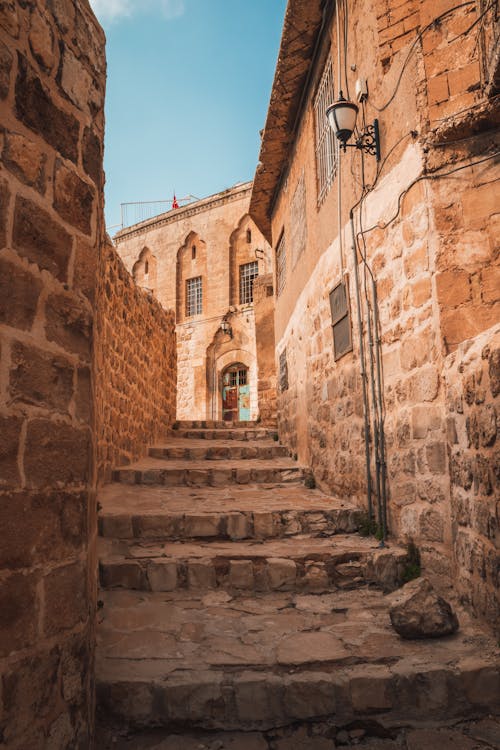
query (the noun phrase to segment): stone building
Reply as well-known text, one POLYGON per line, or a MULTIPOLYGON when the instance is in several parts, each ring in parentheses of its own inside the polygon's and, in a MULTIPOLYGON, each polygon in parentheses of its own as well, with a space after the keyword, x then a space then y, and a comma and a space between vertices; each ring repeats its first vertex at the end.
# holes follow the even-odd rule
POLYGON ((279 369, 278 413, 280 438, 312 469, 319 485, 372 510, 376 523, 400 539, 412 540, 418 546, 426 572, 433 574, 451 573, 462 597, 477 614, 498 625, 500 614, 498 567, 499 511, 498 411, 500 344, 499 188, 498 97, 498 12, 496 4, 383 0, 365 3, 290 0, 288 4, 280 51, 249 212, 274 248, 276 346, 279 369), (359 105, 357 128, 345 151, 338 146, 325 111, 342 94, 359 105), (359 148, 353 148, 376 117, 380 129, 381 160, 359 148))
MULTIPOLYGON (((96 708, 119 723, 103 747, 216 746, 281 750, 363 743, 365 730, 383 737, 407 726, 407 746, 420 750, 459 742, 457 731, 411 730, 429 720, 443 724, 499 711, 500 677, 498 642, 461 608, 460 631, 443 640, 403 642, 390 625, 386 592, 403 583, 410 551, 397 541, 412 539, 431 578, 450 573, 455 593, 480 617, 498 627, 498 397, 499 393, 497 153, 498 34, 496 4, 377 0, 364 3, 290 0, 255 186, 243 185, 162 218, 137 230, 137 243, 126 265, 104 234, 103 156, 106 39, 86 0, 15 0, 0 3, 0 742, 9 750, 94 749, 96 708), (263 422, 273 418, 276 327, 281 446, 272 427, 173 428, 176 416, 177 359, 188 309, 207 337, 193 360, 207 417, 212 407, 222 416, 222 382, 210 392, 210 354, 217 363, 216 376, 248 368, 263 422), (382 137, 380 166, 354 151, 333 160, 334 142, 319 116, 337 72, 335 11, 345 20, 342 80, 354 90, 356 76, 368 78, 367 121, 378 112, 382 137), (356 533, 366 523, 367 489, 377 517, 386 478, 390 546, 356 533), (240 297, 240 269, 258 260, 259 277, 253 279, 253 307, 240 297), (371 474, 365 474, 364 424, 370 432, 371 474), (272 242, 274 279, 269 269, 263 236, 272 242), (165 260, 153 240, 168 230, 165 260), (350 208, 354 222, 355 253, 351 247, 350 208), (369 411, 363 410, 363 382, 367 386, 369 411)), ((487 720, 466 746, 491 747, 499 724, 487 720)), ((186 373, 180 380, 186 399, 193 393, 186 373)))
POLYGON ((256 346, 256 316, 254 296, 263 301, 272 294, 272 280, 266 276, 271 270, 270 247, 248 213, 252 183, 243 183, 209 197, 122 230, 114 238, 120 256, 138 284, 148 289, 165 308, 176 310, 178 373, 177 417, 181 420, 218 420, 245 421, 272 418, 274 407, 274 372, 265 374, 265 361, 274 363, 274 332, 261 326, 259 334, 259 355, 256 346))

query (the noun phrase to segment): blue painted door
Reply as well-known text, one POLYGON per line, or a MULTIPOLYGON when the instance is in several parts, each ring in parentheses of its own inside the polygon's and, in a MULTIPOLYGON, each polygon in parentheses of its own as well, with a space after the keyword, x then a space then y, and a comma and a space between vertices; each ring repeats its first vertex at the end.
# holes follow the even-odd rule
POLYGON ((239 421, 250 421, 250 389, 249 384, 239 385, 238 403, 239 421))

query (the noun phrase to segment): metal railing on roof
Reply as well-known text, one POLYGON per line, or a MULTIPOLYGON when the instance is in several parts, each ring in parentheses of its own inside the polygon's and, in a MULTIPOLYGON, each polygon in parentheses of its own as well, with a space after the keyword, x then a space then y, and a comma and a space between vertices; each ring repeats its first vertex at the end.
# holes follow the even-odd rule
POLYGON ((177 208, 180 208, 200 199, 192 195, 177 199, 177 206, 173 209, 174 200, 146 201, 121 203, 121 229, 125 228, 152 218, 177 208))

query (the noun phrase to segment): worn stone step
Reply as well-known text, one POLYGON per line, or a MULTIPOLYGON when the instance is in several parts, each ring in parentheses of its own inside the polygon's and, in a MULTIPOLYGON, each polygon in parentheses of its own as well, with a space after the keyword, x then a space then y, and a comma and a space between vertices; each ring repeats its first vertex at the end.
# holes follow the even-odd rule
POLYGON ((178 428, 170 430, 169 434, 169 438, 201 440, 214 440, 257 441, 270 439, 277 442, 278 438, 278 432, 273 428, 264 428, 260 427, 250 428, 232 428, 227 426, 220 428, 178 428))
POLYGON ((149 457, 127 467, 118 469, 113 472, 113 480, 128 484, 201 487, 206 486, 223 486, 229 484, 270 483, 276 482, 281 483, 301 482, 304 478, 304 471, 296 462, 289 458, 232 460, 220 461, 214 467, 207 461, 172 460, 167 463, 160 459, 149 457))
POLYGON ((154 593, 102 590, 96 661, 97 697, 100 712, 121 725, 179 727, 244 731, 268 729, 324 716, 340 725, 356 720, 369 720, 387 726, 410 726, 423 720, 446 721, 500 709, 500 653, 497 643, 457 606, 461 628, 455 635, 440 639, 404 642, 390 626, 387 598, 379 591, 367 589, 315 595, 290 592, 232 597, 223 590, 206 594, 191 592, 154 593))
POLYGON ((214 439, 208 443, 204 440, 196 439, 186 440, 173 438, 163 445, 159 445, 149 448, 150 457, 172 460, 206 460, 213 461, 228 460, 269 459, 289 457, 287 448, 271 440, 263 440, 255 445, 249 444, 249 441, 243 441, 214 439))
POLYGON ((234 485, 218 488, 204 487, 201 491, 186 487, 151 487, 114 483, 99 489, 99 533, 107 538, 147 540, 216 539, 265 539, 289 537, 297 534, 330 535, 357 531, 364 515, 363 511, 343 500, 298 485, 234 485))
POLYGON ((295 590, 302 591, 327 591, 333 588, 345 589, 372 583, 388 591, 400 585, 407 560, 407 550, 393 546, 380 549, 376 541, 358 536, 340 536, 323 539, 303 535, 292 538, 260 542, 201 542, 197 543, 175 542, 163 544, 99 539, 100 579, 103 588, 124 588, 147 591, 172 591, 178 589, 224 589, 235 592, 295 590))
POLYGON ((234 429, 257 428, 260 423, 254 420, 244 421, 207 420, 178 420, 175 424, 175 429, 212 429, 229 428, 234 429))
POLYGON ((465 750, 494 750, 500 748, 500 717, 486 717, 475 720, 466 720, 453 725, 428 728, 401 728, 384 730, 374 722, 355 722, 356 726, 335 726, 331 720, 301 722, 294 725, 262 732, 201 732, 187 728, 174 731, 162 728, 131 730, 109 726, 105 716, 96 728, 96 750, 334 750, 345 745, 356 746, 360 750, 465 750))

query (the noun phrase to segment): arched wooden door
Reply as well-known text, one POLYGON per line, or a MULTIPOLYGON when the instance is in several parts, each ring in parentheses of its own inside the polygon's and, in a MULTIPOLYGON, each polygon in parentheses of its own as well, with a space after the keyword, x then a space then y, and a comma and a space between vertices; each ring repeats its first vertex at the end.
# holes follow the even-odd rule
POLYGON ((240 363, 235 363, 226 368, 223 372, 222 379, 222 399, 223 421, 250 421, 250 388, 248 380, 248 368, 244 365, 240 363))

